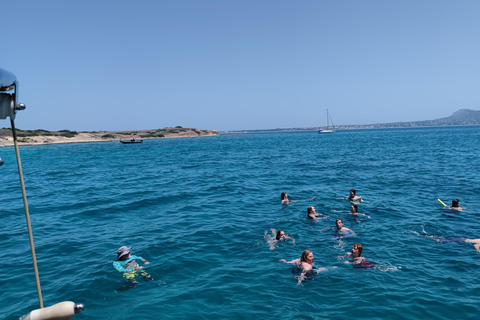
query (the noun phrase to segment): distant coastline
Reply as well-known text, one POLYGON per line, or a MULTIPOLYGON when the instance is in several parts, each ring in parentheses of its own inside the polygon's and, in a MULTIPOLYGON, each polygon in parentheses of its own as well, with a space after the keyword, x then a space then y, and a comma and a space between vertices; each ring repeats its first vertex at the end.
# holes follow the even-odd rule
MULTIPOLYGON (((431 126, 448 126, 471 125, 480 125, 480 111, 465 109, 460 109, 454 113, 449 117, 442 118, 434 120, 429 120, 410 122, 402 122, 386 123, 362 125, 337 125, 334 127, 338 130, 363 129, 388 128, 422 127, 431 126)), ((222 131, 219 133, 225 134, 242 133, 265 132, 292 131, 307 131, 324 129, 327 127, 305 127, 303 128, 282 128, 268 129, 242 130, 222 131)))
MULTIPOLYGON (((55 131, 50 131, 41 129, 35 130, 24 130, 16 129, 17 135, 17 140, 19 145, 36 145, 53 144, 76 143, 99 142, 107 142, 112 141, 127 140, 132 138, 139 139, 181 138, 190 137, 219 136, 219 132, 215 130, 204 130, 192 128, 185 128, 179 126, 175 127, 169 127, 161 129, 145 130, 111 131, 92 131, 80 132, 67 130, 55 131)), ((14 146, 13 138, 11 129, 3 127, 0 131, 0 146, 14 146)))

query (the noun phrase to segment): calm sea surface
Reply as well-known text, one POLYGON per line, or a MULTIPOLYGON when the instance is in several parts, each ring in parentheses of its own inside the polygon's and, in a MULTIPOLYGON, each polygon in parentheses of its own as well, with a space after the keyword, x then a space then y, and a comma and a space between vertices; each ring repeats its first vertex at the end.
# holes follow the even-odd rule
MULTIPOLYGON (((476 201, 480 192, 480 126, 338 131, 332 135, 320 135, 315 132, 266 133, 196 138, 148 140, 139 145, 123 145, 118 142, 31 146, 20 147, 45 307, 66 300, 85 304, 85 310, 73 319, 333 319, 345 318, 368 319, 477 319, 480 315, 479 292, 480 255, 470 243, 441 243, 416 235, 424 231, 435 236, 480 238, 480 209, 476 201), (140 276, 135 288, 128 288, 126 280, 112 265, 118 248, 123 245, 132 246, 132 253, 152 262, 145 268, 155 281, 144 281, 140 276), (313 251, 317 267, 334 268, 298 285, 290 265, 278 261, 298 259, 305 248, 313 251), (376 269, 357 269, 336 258, 349 251, 353 242, 362 243, 364 256, 375 265, 376 269), (351 204, 345 199, 352 187, 369 203, 360 203, 359 210, 372 218, 348 219, 347 212, 351 204), (272 229, 283 230, 297 241, 280 242, 272 251, 263 236, 272 229), (338 239, 325 229, 333 226, 336 218, 343 218, 345 226, 357 232, 355 237, 338 239), (437 197, 449 204, 458 197, 466 211, 456 214, 444 210, 437 197), (314 222, 306 219, 309 205, 330 217, 314 222), (281 205, 279 196, 284 190, 292 200, 316 199, 281 205)), ((0 152, 6 163, 0 169, 0 251, 2 255, 0 286, 0 319, 15 319, 39 307, 14 148, 5 146, 0 152)))

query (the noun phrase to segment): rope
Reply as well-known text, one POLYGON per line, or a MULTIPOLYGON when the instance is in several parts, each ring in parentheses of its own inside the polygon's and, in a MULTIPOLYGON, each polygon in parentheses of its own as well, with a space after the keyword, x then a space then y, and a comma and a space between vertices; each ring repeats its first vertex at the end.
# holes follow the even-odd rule
POLYGON ((27 200, 23 175, 21 163, 19 150, 17 141, 17 137, 13 118, 11 120, 11 125, 16 155, 22 192, 26 218, 27 226, 29 234, 30 244, 35 275, 38 295, 40 304, 40 308, 43 308, 43 303, 38 270, 37 264, 34 244, 33 240, 33 236, 30 219, 27 200))

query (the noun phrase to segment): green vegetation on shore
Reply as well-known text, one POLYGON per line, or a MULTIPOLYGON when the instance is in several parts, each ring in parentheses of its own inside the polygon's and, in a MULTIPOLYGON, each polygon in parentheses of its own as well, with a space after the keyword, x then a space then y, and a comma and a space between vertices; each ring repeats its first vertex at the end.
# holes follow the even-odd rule
MULTIPOLYGON (((80 142, 88 142, 109 141, 125 139, 129 139, 132 137, 146 139, 171 138, 178 137, 193 137, 218 135, 218 131, 214 130, 202 130, 194 128, 184 128, 180 125, 175 127, 168 127, 160 129, 148 130, 109 131, 80 131, 80 132, 68 130, 50 131, 44 129, 28 130, 16 129, 17 137, 19 143, 28 144, 46 144, 57 143, 80 142)), ((2 128, 0 131, 0 145, 11 145, 13 142, 12 133, 10 128, 2 128)))

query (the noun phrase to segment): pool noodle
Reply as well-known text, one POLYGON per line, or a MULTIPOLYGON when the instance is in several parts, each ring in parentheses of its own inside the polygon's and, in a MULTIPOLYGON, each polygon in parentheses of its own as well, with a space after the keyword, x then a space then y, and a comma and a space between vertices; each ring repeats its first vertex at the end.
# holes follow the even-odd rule
POLYGON ((440 199, 437 199, 442 205, 446 207, 447 205, 443 203, 440 199))

